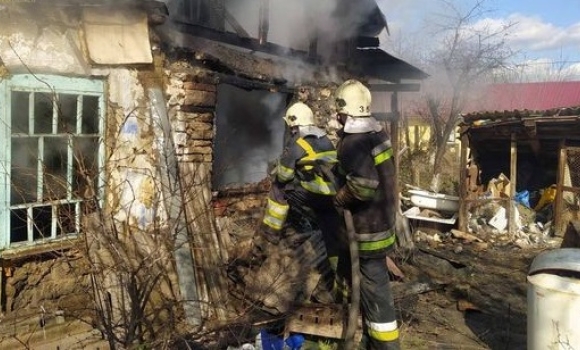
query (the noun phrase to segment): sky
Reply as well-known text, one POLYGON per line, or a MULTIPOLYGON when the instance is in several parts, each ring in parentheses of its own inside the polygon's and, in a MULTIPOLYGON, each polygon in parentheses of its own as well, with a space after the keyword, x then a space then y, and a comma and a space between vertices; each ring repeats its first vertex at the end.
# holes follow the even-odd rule
MULTIPOLYGON (((555 71, 568 76, 568 80, 580 80, 580 0, 485 0, 484 4, 487 10, 473 25, 501 26, 507 23, 513 24, 507 37, 507 42, 510 48, 518 53, 512 60, 512 64, 526 69, 528 74, 540 75, 553 73, 555 71)), ((445 14, 441 12, 441 2, 433 0, 376 0, 387 17, 390 34, 384 45, 391 46, 390 51, 396 52, 402 40, 406 40, 406 48, 410 45, 417 48, 429 45, 432 31, 431 24, 443 20, 445 14), (406 38, 413 38, 414 43, 410 44, 406 38)), ((449 0, 467 9, 474 0, 449 0)))

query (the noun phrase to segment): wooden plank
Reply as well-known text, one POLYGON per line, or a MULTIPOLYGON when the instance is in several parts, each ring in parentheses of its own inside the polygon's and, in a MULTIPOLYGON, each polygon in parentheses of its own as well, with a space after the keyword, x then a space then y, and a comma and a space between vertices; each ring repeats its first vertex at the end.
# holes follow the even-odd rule
MULTIPOLYGON (((343 339, 343 330, 346 325, 347 315, 348 311, 339 305, 323 305, 321 306, 304 306, 297 309, 288 319, 286 323, 286 332, 289 333, 293 332, 334 339, 343 339)), ((357 331, 355 334, 355 339, 358 343, 362 336, 362 320, 359 316, 357 331)))
POLYGON ((564 233, 565 228, 564 225, 562 211, 563 213, 563 192, 564 178, 565 168, 567 161, 566 144, 566 140, 560 140, 560 147, 558 163, 558 169, 556 189, 556 197, 554 205, 554 213, 555 231, 555 235, 562 236, 564 233))
POLYGON ((466 176, 467 168, 467 162, 469 143, 469 138, 465 132, 461 137, 460 164, 460 189, 459 214, 459 218, 458 226, 459 230, 463 231, 467 231, 468 222, 467 215, 467 204, 466 200, 467 192, 466 176))
POLYGON ((512 200, 515 196, 516 190, 517 168, 517 153, 518 147, 517 142, 517 138, 514 132, 511 137, 510 152, 510 192, 509 197, 510 199, 507 210, 508 224, 508 230, 509 234, 515 234, 517 230, 516 223, 516 217, 515 202, 512 200))
POLYGON ((216 317, 220 320, 226 320, 229 301, 227 291, 227 282, 224 270, 215 268, 223 265, 222 250, 226 250, 220 246, 215 227, 212 222, 213 214, 210 203, 211 195, 208 166, 202 163, 183 163, 179 164, 181 179, 184 188, 189 189, 184 193, 185 209, 191 238, 193 242, 193 253, 196 265, 196 276, 199 286, 205 295, 208 308, 204 317, 216 317))

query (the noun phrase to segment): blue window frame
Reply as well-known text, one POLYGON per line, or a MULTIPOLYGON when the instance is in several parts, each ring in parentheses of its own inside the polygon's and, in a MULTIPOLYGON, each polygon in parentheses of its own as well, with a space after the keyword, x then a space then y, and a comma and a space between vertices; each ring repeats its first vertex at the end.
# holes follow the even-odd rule
POLYGON ((70 238, 79 234, 81 214, 94 209, 95 201, 102 199, 103 179, 104 149, 103 137, 105 108, 103 81, 98 80, 44 75, 25 75, 13 76, 0 81, 0 250, 70 238))

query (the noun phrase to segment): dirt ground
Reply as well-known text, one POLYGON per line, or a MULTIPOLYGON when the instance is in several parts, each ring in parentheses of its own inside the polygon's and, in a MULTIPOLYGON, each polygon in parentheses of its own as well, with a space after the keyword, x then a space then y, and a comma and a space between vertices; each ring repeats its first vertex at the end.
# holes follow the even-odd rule
MULTIPOLYGON (((542 252, 560 247, 561 239, 554 238, 540 246, 533 246, 523 249, 508 240, 482 246, 448 236, 440 242, 417 242, 414 251, 395 251, 390 256, 402 272, 404 277, 392 276, 392 287, 399 319, 402 348, 406 350, 459 349, 525 350, 527 339, 527 275, 533 259, 542 252)), ((330 338, 309 337, 304 329, 308 344, 302 350, 332 350, 338 348, 338 344, 330 338)))
POLYGON ((403 349, 478 349, 511 350, 526 349, 527 274, 532 260, 542 251, 560 246, 556 241, 549 246, 522 249, 508 243, 502 246, 495 246, 483 251, 477 251, 466 244, 459 249, 453 244, 441 244, 435 248, 422 244, 417 245, 418 250, 412 255, 398 253, 395 259, 405 275, 403 281, 393 281, 393 289, 406 290, 404 286, 423 281, 428 283, 432 290, 420 294, 405 292, 400 293, 395 302, 401 322, 401 336, 403 349))

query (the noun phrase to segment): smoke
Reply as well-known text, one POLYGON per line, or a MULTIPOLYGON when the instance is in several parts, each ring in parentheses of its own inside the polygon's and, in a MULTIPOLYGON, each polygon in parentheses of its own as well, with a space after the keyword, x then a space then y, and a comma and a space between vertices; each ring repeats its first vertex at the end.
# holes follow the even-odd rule
MULTIPOLYGON (((330 54, 330 49, 333 43, 352 38, 367 20, 369 15, 376 7, 375 1, 371 0, 346 1, 342 0, 295 0, 291 1, 283 0, 270 0, 270 8, 268 41, 284 46, 307 51, 310 40, 316 37, 320 37, 325 39, 318 42, 320 54, 330 54)), ((252 37, 257 37, 259 24, 259 0, 228 0, 225 5, 233 15, 248 32, 252 37)))
POLYGON ((231 184, 258 182, 267 177, 268 164, 280 155, 282 146, 285 127, 282 118, 285 106, 286 96, 280 93, 272 93, 265 91, 246 91, 227 84, 220 84, 218 88, 218 96, 216 124, 216 137, 214 143, 214 153, 215 157, 213 173, 213 183, 220 187, 231 184))
MULTIPOLYGON (((311 39, 318 37, 324 38, 318 42, 318 51, 320 55, 328 57, 333 54, 332 50, 334 43, 351 38, 369 21, 369 15, 376 13, 377 7, 375 0, 359 0, 355 1, 347 0, 269 0, 269 24, 268 41, 282 46, 300 50, 308 50, 311 39)), ((252 38, 258 38, 259 34, 260 19, 259 17, 261 0, 224 0, 225 8, 252 38)), ((206 3, 187 0, 162 0, 167 4, 171 18, 181 20, 188 20, 187 16, 197 17, 188 19, 193 22, 202 20, 213 10, 206 3)), ((226 31, 234 32, 233 26, 226 21, 226 31)))

